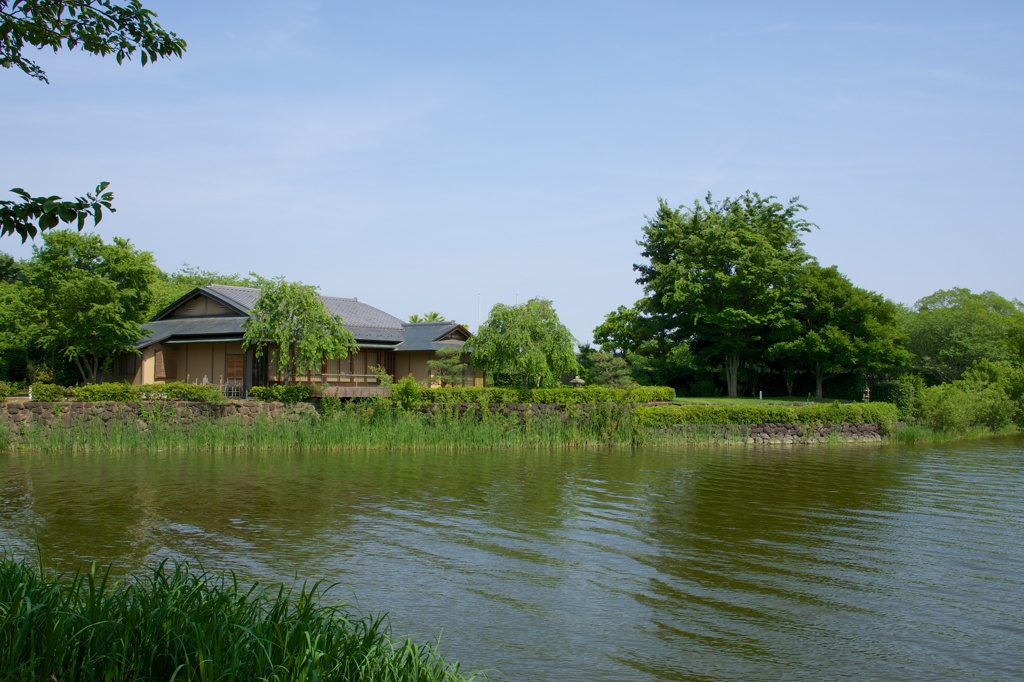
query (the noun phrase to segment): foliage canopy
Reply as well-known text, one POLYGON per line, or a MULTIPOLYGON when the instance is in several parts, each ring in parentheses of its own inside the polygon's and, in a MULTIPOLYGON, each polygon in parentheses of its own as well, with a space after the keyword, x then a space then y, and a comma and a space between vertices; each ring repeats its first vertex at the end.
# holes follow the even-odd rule
POLYGON ((512 306, 498 303, 492 308, 487 320, 464 348, 472 352, 472 364, 494 375, 511 375, 524 386, 556 386, 562 373, 575 373, 578 369, 575 353, 576 340, 559 319, 551 301, 535 298, 521 304, 512 306))
POLYGON ((109 0, 0 0, 0 66, 19 69, 30 76, 44 82, 49 82, 46 73, 36 63, 24 56, 25 47, 50 48, 56 53, 63 49, 79 49, 98 56, 114 55, 119 64, 139 51, 142 65, 160 58, 181 57, 187 47, 185 41, 165 30, 156 21, 156 14, 135 0, 120 4, 109 0))
POLYGON ((117 354, 136 351, 134 345, 144 335, 141 326, 147 319, 152 297, 151 287, 158 273, 151 253, 137 250, 127 239, 115 238, 112 244, 105 244, 99 236, 58 230, 45 234, 43 247, 34 249, 33 256, 27 264, 26 308, 32 312, 32 335, 43 348, 58 352, 74 363, 84 383, 96 383, 101 372, 117 354))
MULTIPOLYGON (((19 69, 33 78, 48 83, 47 75, 40 66, 24 55, 26 48, 51 49, 55 52, 78 49, 99 56, 114 55, 119 64, 139 51, 142 65, 162 58, 181 57, 186 48, 186 42, 156 23, 156 14, 136 0, 120 3, 109 0, 0 0, 0 66, 19 69)), ((113 212, 113 193, 107 190, 108 182, 101 182, 94 191, 71 201, 54 195, 36 197, 18 186, 10 191, 18 196, 18 200, 0 200, 0 237, 18 233, 23 242, 62 223, 73 225, 81 232, 89 218, 98 225, 105 210, 113 212)))
POLYGON ((914 367, 933 383, 954 381, 961 378, 966 370, 979 361, 1024 361, 1024 306, 1019 301, 1007 299, 991 291, 976 294, 965 288, 956 288, 948 290, 940 290, 916 302, 914 311, 904 315, 902 321, 908 337, 908 349, 913 355, 914 367))
POLYGON ((809 259, 799 236, 814 226, 800 216, 805 207, 794 198, 785 204, 749 191, 738 198, 713 201, 711 195, 689 207, 672 208, 661 199, 656 213, 643 228, 644 237, 638 243, 647 262, 633 265, 647 294, 647 305, 655 328, 665 331, 676 343, 688 343, 695 354, 709 362, 720 362, 725 368, 729 396, 737 396, 738 372, 742 360, 764 354, 770 330, 786 322, 798 305, 793 284, 800 267, 809 259))
MULTIPOLYGON (((819 399, 823 398, 823 380, 830 376, 859 369, 871 373, 904 364, 908 358, 898 322, 898 307, 880 295, 854 286, 836 267, 822 268, 815 262, 809 262, 800 269, 795 281, 799 307, 785 325, 779 325, 774 336, 778 339, 768 350, 768 357, 782 362, 784 375, 800 362, 808 365, 815 382, 815 396, 819 399)), ((787 377, 790 396, 792 392, 791 379, 787 377)))
POLYGON ((296 376, 317 373, 321 370, 325 359, 341 359, 359 350, 355 339, 345 326, 341 317, 329 312, 318 297, 318 289, 313 286, 288 282, 282 277, 267 279, 252 275, 258 279, 260 293, 244 326, 243 348, 253 348, 257 358, 268 354, 274 360, 286 383, 292 383, 296 376))

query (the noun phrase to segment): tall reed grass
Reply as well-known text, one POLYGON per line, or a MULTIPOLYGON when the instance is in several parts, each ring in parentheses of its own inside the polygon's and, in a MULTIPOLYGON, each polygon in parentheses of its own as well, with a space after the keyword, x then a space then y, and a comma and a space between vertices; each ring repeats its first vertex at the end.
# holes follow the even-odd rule
POLYGON ((304 586, 295 593, 284 588, 242 587, 234 577, 190 571, 187 565, 165 562, 140 577, 114 583, 108 572, 95 569, 66 577, 34 567, 27 562, 4 558, 0 560, 0 677, 6 680, 68 680, 113 682, 134 680, 229 681, 273 680, 414 680, 418 682, 449 681, 472 679, 460 673, 458 664, 446 664, 435 645, 393 641, 386 617, 358 616, 343 605, 325 605, 322 585, 304 586))
POLYGON ((1019 429, 1014 426, 1009 426, 998 429, 993 429, 986 426, 977 426, 971 427, 964 431, 949 431, 937 430, 928 426, 919 424, 904 424, 896 427, 886 436, 891 442, 905 444, 933 444, 964 440, 970 440, 1019 433, 1019 429))
POLYGON ((328 416, 304 416, 296 420, 261 418, 248 425, 228 419, 200 420, 186 424, 154 416, 144 428, 137 422, 81 422, 69 428, 27 429, 21 437, 8 440, 16 449, 60 453, 128 451, 206 452, 322 451, 397 449, 460 450, 488 448, 557 448, 602 445, 632 445, 644 442, 648 434, 635 428, 629 407, 610 404, 589 406, 586 412, 578 408, 562 414, 553 413, 519 416, 507 416, 478 409, 460 416, 456 405, 428 414, 404 411, 387 404, 358 407, 328 416))

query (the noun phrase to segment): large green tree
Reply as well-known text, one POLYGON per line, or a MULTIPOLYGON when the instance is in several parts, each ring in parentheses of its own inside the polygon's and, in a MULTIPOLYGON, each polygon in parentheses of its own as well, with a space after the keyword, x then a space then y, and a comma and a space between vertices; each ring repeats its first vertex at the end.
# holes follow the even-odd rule
POLYGON ((33 308, 26 300, 27 288, 24 283, 23 265, 6 254, 0 253, 0 381, 24 378, 27 369, 28 359, 28 351, 32 341, 31 323, 33 308))
MULTIPOLYGON (((141 64, 173 56, 181 57, 186 48, 186 42, 156 23, 156 14, 135 0, 124 3, 107 0, 0 0, 0 66, 17 69, 47 84, 49 78, 40 66, 24 55, 27 49, 80 50, 99 56, 114 55, 119 64, 139 52, 141 64)), ((57 196, 35 196, 20 188, 11 189, 18 199, 0 200, 0 237, 18 233, 23 242, 62 223, 74 225, 80 232, 91 217, 94 225, 102 219, 104 209, 112 212, 113 194, 107 190, 108 183, 102 181, 92 193, 66 201, 57 196)))
MULTIPOLYGON (((701 374, 687 344, 674 338, 672 333, 659 324, 659 320, 651 316, 649 309, 649 299, 638 300, 632 307, 621 306, 605 316, 605 321, 594 329, 594 339, 603 351, 625 359, 631 379, 643 385, 673 386, 682 391, 701 374)), ((608 365, 622 367, 615 362, 608 365)))
POLYGON ((320 372, 325 360, 344 358, 358 351, 356 341, 341 317, 330 312, 319 298, 317 287, 295 282, 288 282, 281 278, 266 279, 253 275, 258 281, 260 293, 245 324, 243 346, 252 349, 258 358, 268 354, 274 360, 286 383, 292 383, 297 375, 307 375, 320 372))
POLYGON ((526 386, 552 386, 558 383, 562 374, 578 372, 578 366, 575 354, 576 340, 559 319, 551 301, 535 298, 524 303, 512 306, 498 303, 492 308, 487 320, 463 348, 471 352, 473 365, 493 375, 514 376, 526 386))
POLYGON ((136 249, 127 239, 115 238, 112 244, 104 243, 100 236, 59 230, 46 233, 42 248, 36 247, 25 267, 27 299, 32 311, 32 337, 41 347, 61 354, 75 365, 84 383, 98 382, 101 373, 118 354, 135 351, 134 344, 144 335, 140 325, 147 320, 152 298, 151 286, 158 273, 151 253, 136 249))
POLYGON ((770 331, 790 318, 798 305, 793 283, 802 265, 808 260, 800 236, 814 226, 800 216, 805 209, 795 198, 785 204, 749 191, 737 198, 714 202, 710 195, 688 207, 673 208, 660 199, 657 212, 643 228, 644 237, 638 243, 647 262, 634 265, 647 295, 647 306, 656 327, 666 331, 676 343, 688 343, 693 353, 708 363, 720 364, 724 368, 730 397, 737 396, 739 368, 745 359, 760 359, 766 351, 770 331))
POLYGON ((625 357, 629 354, 635 352, 651 340, 654 330, 645 309, 646 299, 641 299, 632 307, 620 306, 614 311, 606 315, 604 321, 594 329, 594 339, 602 351, 610 353, 620 357, 625 357))
POLYGON ((991 291, 976 294, 965 288, 955 288, 948 290, 941 290, 919 300, 912 311, 906 311, 902 321, 908 337, 907 347, 913 355, 914 367, 933 383, 947 383, 960 379, 968 368, 981 360, 1021 362, 1024 336, 1024 306, 1020 301, 1007 299, 991 291))
POLYGON ((795 280, 795 289, 798 294, 799 307, 791 318, 776 328, 774 335, 778 340, 769 348, 768 357, 781 363, 787 378, 787 387, 792 395, 792 377, 787 371, 798 365, 807 366, 815 380, 816 398, 823 398, 823 382, 827 377, 860 369, 870 375, 902 364, 908 359, 898 321, 898 307, 880 295, 854 286, 835 266, 823 268, 815 262, 809 262, 802 267, 795 280))

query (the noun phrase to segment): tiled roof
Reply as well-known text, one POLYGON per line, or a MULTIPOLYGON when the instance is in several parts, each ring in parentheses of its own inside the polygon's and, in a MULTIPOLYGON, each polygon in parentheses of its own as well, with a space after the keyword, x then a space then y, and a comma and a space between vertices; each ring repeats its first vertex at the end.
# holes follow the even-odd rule
POLYGON ((459 326, 455 321, 444 321, 443 322, 421 323, 403 323, 404 331, 404 341, 394 349, 398 351, 421 351, 436 350, 446 347, 460 347, 464 342, 457 340, 434 341, 459 326))
POLYGON ((173 336, 196 337, 234 337, 241 338, 243 331, 242 326, 246 318, 236 317, 194 317, 155 321, 144 324, 143 329, 147 331, 147 336, 135 344, 140 348, 165 340, 173 336))
MULTIPOLYGON (((369 341, 400 342, 403 338, 403 324, 401 320, 374 307, 360 302, 354 298, 347 298, 327 296, 319 296, 327 310, 343 318, 345 325, 358 340, 369 341)), ((246 311, 250 311, 259 295, 259 288, 253 288, 210 284, 203 289, 211 291, 216 297, 227 299, 246 311)))

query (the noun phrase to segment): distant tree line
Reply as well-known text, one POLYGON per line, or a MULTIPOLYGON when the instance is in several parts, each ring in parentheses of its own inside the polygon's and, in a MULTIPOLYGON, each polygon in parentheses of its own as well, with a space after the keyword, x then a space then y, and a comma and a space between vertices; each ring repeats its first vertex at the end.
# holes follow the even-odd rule
POLYGON ((856 286, 834 266, 822 267, 805 249, 801 236, 815 227, 803 217, 806 208, 795 199, 785 202, 748 191, 738 198, 715 201, 710 195, 690 206, 673 207, 661 199, 656 212, 641 229, 642 261, 634 265, 645 297, 609 313, 593 333, 598 348, 582 347, 581 362, 598 380, 674 386, 682 395, 813 395, 818 398, 858 398, 866 385, 915 375, 927 386, 959 381, 982 361, 1024 365, 1024 305, 991 292, 975 293, 961 288, 939 291, 908 307, 856 286))

